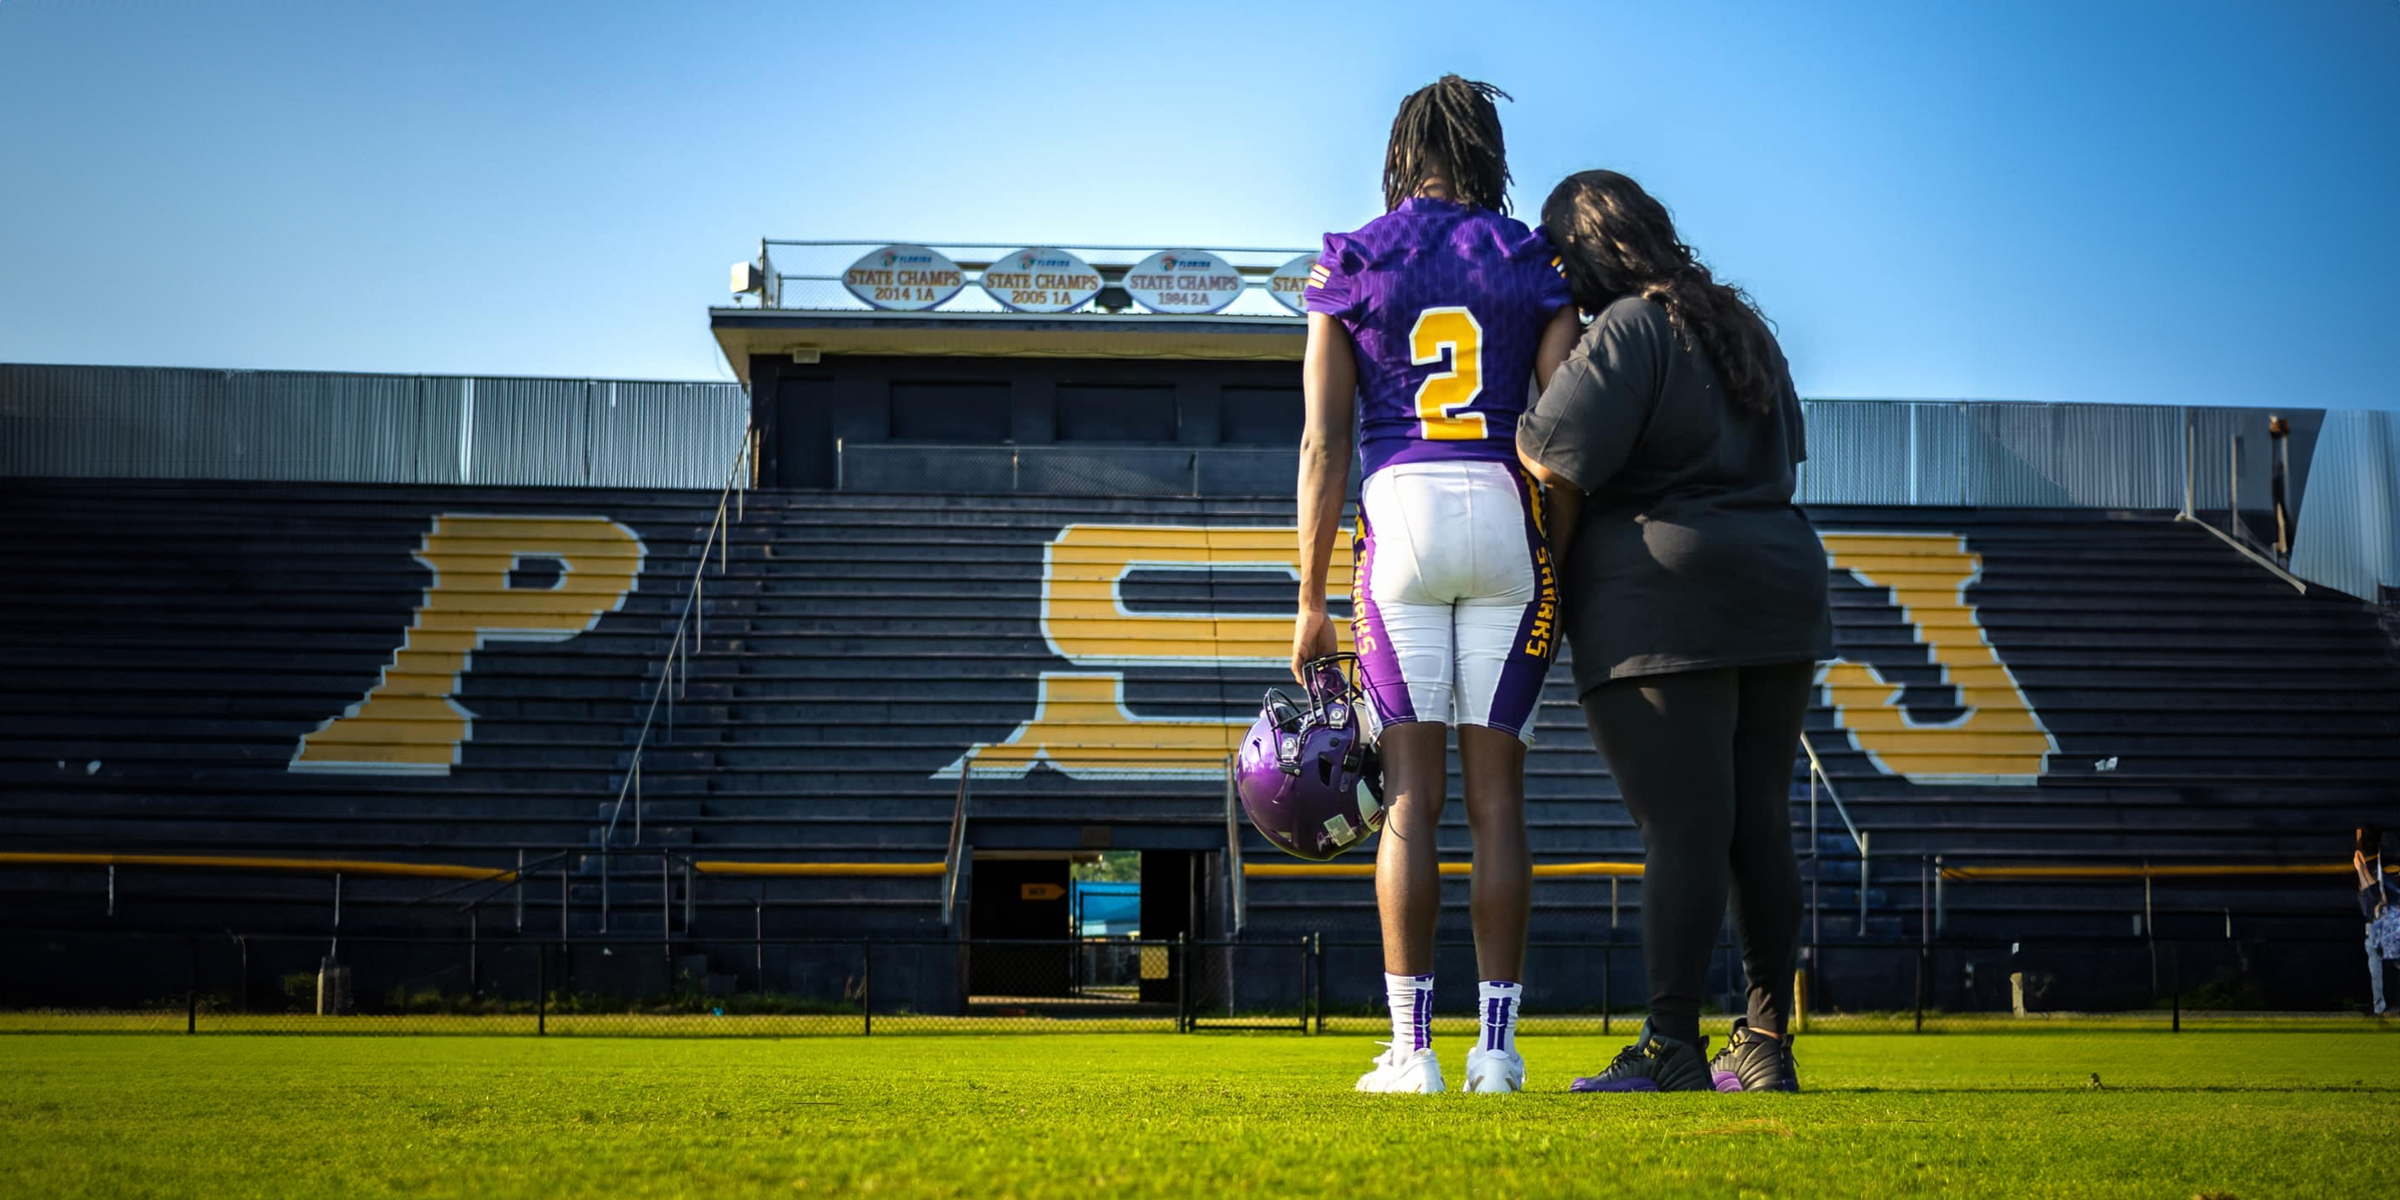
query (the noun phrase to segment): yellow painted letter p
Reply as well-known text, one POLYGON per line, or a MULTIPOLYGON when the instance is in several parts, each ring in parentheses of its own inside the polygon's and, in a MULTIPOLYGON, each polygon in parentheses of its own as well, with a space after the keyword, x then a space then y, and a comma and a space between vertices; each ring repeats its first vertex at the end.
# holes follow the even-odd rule
POLYGON ((615 522, 601 517, 526 517, 446 514, 438 517, 414 557, 434 574, 400 647, 376 684, 359 703, 302 738, 289 767, 295 771, 446 774, 459 760, 474 715, 454 698, 470 666, 472 651, 490 641, 564 641, 592 628, 603 614, 617 610, 635 585, 646 551, 637 534, 615 522), (527 561, 555 563, 555 581, 542 586, 511 587, 512 575, 527 561))

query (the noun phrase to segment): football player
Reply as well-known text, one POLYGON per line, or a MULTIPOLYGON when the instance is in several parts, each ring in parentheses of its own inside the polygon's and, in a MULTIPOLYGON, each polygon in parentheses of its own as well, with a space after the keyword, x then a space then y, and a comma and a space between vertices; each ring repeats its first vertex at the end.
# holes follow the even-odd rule
POLYGON ((1557 643, 1555 581, 1537 488, 1518 465, 1514 433, 1532 381, 1545 381, 1571 351, 1580 329, 1558 261, 1542 236, 1507 215, 1509 174, 1493 86, 1449 75, 1405 98, 1392 126, 1384 171, 1385 214, 1352 233, 1329 233, 1304 293, 1308 317, 1304 381, 1306 412, 1298 482, 1301 577, 1293 671, 1337 648, 1326 606, 1326 577, 1355 443, 1365 474, 1354 544, 1353 631, 1372 732, 1379 738, 1389 810, 1375 869, 1393 1042, 1357 1085, 1360 1091, 1438 1093, 1445 1087, 1429 1034, 1440 885, 1434 838, 1447 787, 1447 729, 1456 727, 1474 855, 1471 896, 1483 1026, 1467 1064, 1467 1091, 1521 1091, 1525 1067, 1514 1043, 1529 906, 1530 866, 1523 814, 1523 764, 1536 704, 1557 643))

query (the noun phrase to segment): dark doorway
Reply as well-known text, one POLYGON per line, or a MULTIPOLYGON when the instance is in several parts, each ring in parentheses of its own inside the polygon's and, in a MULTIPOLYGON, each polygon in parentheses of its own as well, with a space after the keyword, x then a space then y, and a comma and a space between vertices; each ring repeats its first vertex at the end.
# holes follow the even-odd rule
POLYGON ((1175 1002, 1178 994, 1178 957, 1159 943, 1172 943, 1179 937, 1198 938, 1204 930, 1200 873, 1206 856, 1194 851, 1161 850, 1144 852, 1141 877, 1140 918, 1143 941, 1152 948, 1143 952, 1139 998, 1145 1002, 1175 1002))
POLYGON ((977 996, 1066 996, 1072 991, 1074 956, 1069 898, 1069 862, 1065 857, 1040 859, 995 859, 978 856, 973 865, 969 936, 972 942, 969 976, 970 991, 977 996), (1036 940, 1048 945, 1011 945, 1007 942, 1036 940))
POLYGON ((830 488, 835 481, 832 417, 836 384, 829 378, 782 378, 777 381, 773 414, 774 443, 768 447, 772 469, 762 472, 761 485, 771 487, 796 488, 830 488))

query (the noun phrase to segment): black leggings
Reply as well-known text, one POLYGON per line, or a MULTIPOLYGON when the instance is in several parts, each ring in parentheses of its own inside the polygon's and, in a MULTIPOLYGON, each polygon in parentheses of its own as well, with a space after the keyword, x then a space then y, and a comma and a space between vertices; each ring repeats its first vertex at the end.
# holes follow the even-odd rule
POLYGON ((1699 1037, 1699 1005, 1709 963, 1730 895, 1749 985, 1748 1014, 1753 1028, 1781 1034, 1791 1008, 1795 952, 1801 917, 1801 892, 1789 818, 1789 791, 1815 668, 1810 661, 1758 667, 1724 668, 1612 681, 1584 695, 1581 706, 1646 845, 1646 864, 1641 896, 1644 948, 1655 1031, 1688 1041, 1699 1037))

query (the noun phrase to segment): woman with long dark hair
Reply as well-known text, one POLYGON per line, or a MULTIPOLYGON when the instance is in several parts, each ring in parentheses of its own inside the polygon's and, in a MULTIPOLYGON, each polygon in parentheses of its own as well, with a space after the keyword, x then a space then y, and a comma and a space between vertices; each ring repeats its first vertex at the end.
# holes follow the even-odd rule
POLYGON ((1508 174, 1494 87, 1450 75, 1406 97, 1391 127, 1384 174, 1386 213, 1355 232, 1329 234, 1305 292, 1308 326, 1303 375, 1306 412, 1298 481, 1300 583, 1292 662, 1296 678, 1337 647, 1326 605, 1330 553, 1339 528, 1355 434, 1365 474, 1355 541, 1354 640, 1384 771, 1387 810, 1375 870, 1393 1041, 1357 1085, 1360 1091, 1422 1094, 1445 1090, 1431 1040, 1433 945, 1442 896, 1434 839, 1448 784, 1446 731, 1456 727, 1474 857, 1471 902, 1480 979, 1481 1036, 1467 1058, 1466 1091, 1519 1092, 1525 1068, 1514 1043, 1532 878, 1524 821, 1523 761, 1542 684, 1553 656, 1555 592, 1536 489, 1516 467, 1515 426, 1533 378, 1565 358, 1577 326, 1556 257, 1538 234, 1506 215, 1508 174))
POLYGON ((1677 234, 1666 208, 1622 173, 1587 170, 1560 183, 1541 213, 1579 308, 1596 315, 1572 354, 1517 429, 1522 461, 1550 489, 1552 539, 1560 546, 1565 627, 1586 719, 1642 835, 1647 855, 1641 902, 1651 1012, 1638 1041, 1595 1076, 1574 1081, 1574 1091, 1798 1090, 1788 1028, 1802 900, 1787 808, 1794 760, 1819 661, 1832 656, 1825 552, 1807 518, 1792 502, 1797 466, 1806 455, 1802 415, 1785 358, 1765 321, 1742 290, 1716 281, 1677 234), (1730 897, 1749 983, 1748 1010, 1713 1063, 1699 1028, 1700 991, 1730 897))

